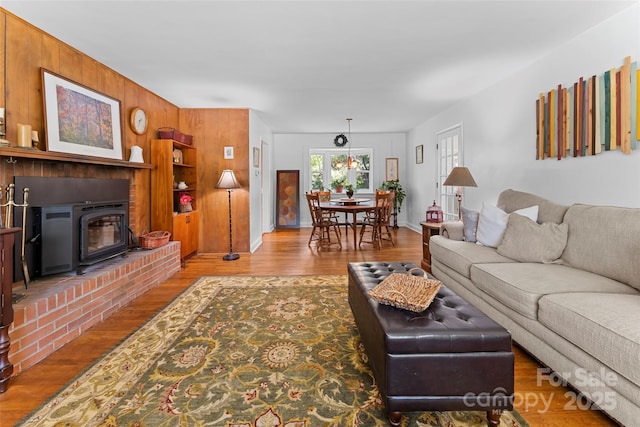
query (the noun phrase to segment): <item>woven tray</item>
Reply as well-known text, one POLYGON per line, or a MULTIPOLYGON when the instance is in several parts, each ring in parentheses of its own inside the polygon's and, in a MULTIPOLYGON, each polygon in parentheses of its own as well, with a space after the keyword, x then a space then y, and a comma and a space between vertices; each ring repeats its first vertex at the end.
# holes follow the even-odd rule
POLYGON ((379 303, 415 312, 422 312, 429 306, 435 297, 441 286, 441 282, 436 280, 409 274, 396 273, 392 273, 374 288, 369 291, 369 295, 379 303))
POLYGON ((139 244, 141 248, 146 249, 152 249, 157 248, 164 245, 168 243, 171 235, 171 233, 167 231, 156 231, 142 234, 139 239, 139 244))

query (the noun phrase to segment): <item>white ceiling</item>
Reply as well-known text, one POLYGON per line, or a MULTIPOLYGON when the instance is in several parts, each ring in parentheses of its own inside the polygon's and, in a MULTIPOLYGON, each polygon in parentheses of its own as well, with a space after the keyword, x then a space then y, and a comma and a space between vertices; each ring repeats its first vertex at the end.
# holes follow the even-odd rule
POLYGON ((352 117, 352 132, 404 132, 427 120, 431 116, 526 66, 557 46, 632 5, 637 1, 597 0, 520 0, 307 1, 215 1, 94 0, 74 1, 0 0, 1 6, 182 108, 252 107, 275 133, 346 131, 346 117, 352 117))

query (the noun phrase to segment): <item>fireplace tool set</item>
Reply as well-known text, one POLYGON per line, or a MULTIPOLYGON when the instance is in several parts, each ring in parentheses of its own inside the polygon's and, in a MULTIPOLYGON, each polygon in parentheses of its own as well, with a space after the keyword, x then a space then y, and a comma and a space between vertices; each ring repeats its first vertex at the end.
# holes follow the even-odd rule
MULTIPOLYGON (((0 205, 0 207, 5 207, 5 218, 4 227, 9 228, 13 227, 12 216, 14 206, 15 207, 22 207, 22 221, 21 256, 21 261, 25 287, 28 287, 30 280, 29 272, 25 257, 26 233, 26 221, 28 202, 29 188, 23 188, 23 203, 19 204, 15 203, 14 195, 15 189, 15 185, 12 183, 6 187, 6 203, 0 205)), ((0 197, 2 193, 2 190, 0 186, 0 197)), ((0 218, 0 223, 2 222, 0 218)))

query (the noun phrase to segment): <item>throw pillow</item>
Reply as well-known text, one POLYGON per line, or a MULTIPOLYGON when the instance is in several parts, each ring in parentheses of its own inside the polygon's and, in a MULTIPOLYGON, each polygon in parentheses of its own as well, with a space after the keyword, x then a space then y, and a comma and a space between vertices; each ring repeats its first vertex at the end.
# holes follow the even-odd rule
POLYGON ((464 207, 461 207, 461 213, 463 224, 464 240, 472 243, 476 242, 476 233, 479 217, 479 212, 468 209, 464 207))
MULTIPOLYGON (((476 237, 477 243, 482 245, 496 248, 500 243, 507 227, 509 216, 506 212, 495 206, 483 203, 478 222, 476 237)), ((534 206, 525 208, 512 212, 529 218, 533 221, 537 221, 538 210, 538 206, 534 206)))
POLYGON ((505 233, 502 241, 497 248, 497 252, 501 255, 523 262, 552 263, 558 259, 562 254, 567 243, 568 231, 568 225, 563 223, 559 224, 548 222, 542 224, 538 224, 530 219, 519 215, 510 215, 505 233))

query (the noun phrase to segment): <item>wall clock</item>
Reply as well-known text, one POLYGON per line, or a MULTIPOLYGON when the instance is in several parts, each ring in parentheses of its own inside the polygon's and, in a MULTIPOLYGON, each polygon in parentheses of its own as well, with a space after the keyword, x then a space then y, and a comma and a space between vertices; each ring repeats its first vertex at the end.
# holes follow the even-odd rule
POLYGON ((148 125, 148 121, 146 113, 142 108, 137 107, 132 110, 130 118, 130 124, 132 129, 136 134, 141 135, 146 133, 148 125))
POLYGON ((334 144, 339 147, 342 147, 346 145, 348 141, 347 137, 343 134, 338 134, 334 139, 334 144))

